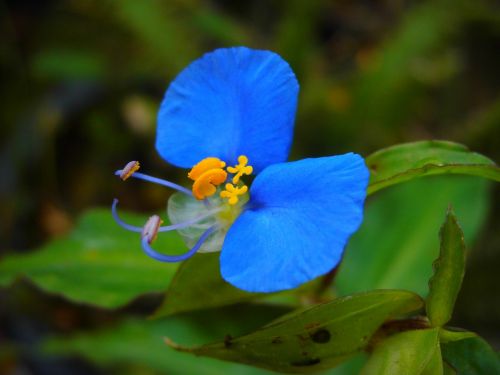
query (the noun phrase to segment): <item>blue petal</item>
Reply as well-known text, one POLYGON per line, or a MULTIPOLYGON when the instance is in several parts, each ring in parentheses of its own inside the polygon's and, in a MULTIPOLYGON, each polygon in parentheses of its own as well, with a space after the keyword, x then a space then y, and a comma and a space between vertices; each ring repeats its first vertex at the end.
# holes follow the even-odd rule
POLYGON ((206 54, 183 70, 170 86, 167 91, 159 112, 156 147, 161 156, 170 163, 183 168, 190 168, 202 159, 211 156, 219 157, 230 164, 236 164, 238 155, 246 155, 257 173, 267 166, 287 159, 292 139, 298 92, 298 83, 289 65, 277 54, 267 51, 253 50, 243 47, 236 48, 220 49, 206 54))
POLYGON ((356 154, 351 153, 343 155, 272 165, 257 176, 251 188, 249 208, 245 210, 230 228, 224 242, 220 259, 222 276, 225 280, 241 289, 252 292, 271 292, 294 288, 333 269, 340 262, 343 251, 351 234, 356 231, 361 223, 369 173, 362 157, 356 154))

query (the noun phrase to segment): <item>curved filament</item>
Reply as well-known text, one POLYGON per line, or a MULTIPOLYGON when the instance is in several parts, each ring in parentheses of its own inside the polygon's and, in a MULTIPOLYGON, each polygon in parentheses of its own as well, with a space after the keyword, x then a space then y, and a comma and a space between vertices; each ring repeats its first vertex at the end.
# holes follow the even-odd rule
MULTIPOLYGON (((158 227, 158 232, 167 232, 173 230, 177 230, 186 228, 192 226, 202 220, 215 214, 222 209, 215 209, 207 212, 194 218, 180 223, 164 226, 158 227)), ((114 198, 112 205, 112 215, 116 223, 125 229, 134 232, 140 233, 143 231, 143 227, 134 226, 127 223, 122 220, 119 216, 117 210, 118 199, 114 198)))
POLYGON ((142 247, 145 253, 152 258, 159 261, 164 262, 172 263, 182 261, 187 259, 191 257, 198 251, 205 241, 215 230, 217 226, 212 226, 203 233, 200 237, 195 245, 187 252, 183 254, 179 255, 168 255, 159 253, 154 250, 150 245, 148 236, 144 236, 141 241, 142 247))
MULTIPOLYGON (((147 181, 161 185, 167 187, 174 189, 190 196, 192 196, 192 194, 191 190, 185 188, 179 185, 169 181, 155 177, 150 176, 139 172, 135 172, 129 176, 135 178, 147 181)), ((117 170, 114 175, 121 176, 123 170, 117 170)))

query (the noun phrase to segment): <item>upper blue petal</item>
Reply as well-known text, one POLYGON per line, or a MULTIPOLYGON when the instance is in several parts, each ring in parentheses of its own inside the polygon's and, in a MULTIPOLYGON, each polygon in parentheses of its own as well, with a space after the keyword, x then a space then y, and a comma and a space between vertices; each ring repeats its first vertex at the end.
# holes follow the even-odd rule
POLYGON ((224 241, 220 260, 222 276, 225 280, 241 289, 252 292, 270 292, 294 288, 333 269, 340 261, 348 239, 361 223, 369 173, 362 157, 356 154, 350 153, 344 155, 310 159, 273 165, 267 168, 256 177, 250 191, 250 199, 248 207, 238 218, 230 228, 224 241))
POLYGON ((190 168, 204 158, 212 156, 218 157, 230 164, 236 164, 238 155, 246 155, 257 173, 268 165, 286 160, 291 146, 298 93, 298 84, 295 76, 289 65, 278 55, 269 51, 254 50, 242 47, 215 50, 206 54, 186 67, 171 84, 167 91, 159 112, 156 147, 161 156, 167 161, 179 167, 190 168))

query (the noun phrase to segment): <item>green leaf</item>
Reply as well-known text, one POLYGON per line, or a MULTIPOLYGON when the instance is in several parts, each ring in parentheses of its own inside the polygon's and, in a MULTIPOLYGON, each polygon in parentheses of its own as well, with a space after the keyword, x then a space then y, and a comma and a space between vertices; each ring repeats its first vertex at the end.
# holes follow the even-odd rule
POLYGON ((453 330, 443 329, 443 327, 440 331, 440 342, 442 343, 446 343, 450 342, 457 341, 469 338, 478 337, 475 333, 467 331, 459 330, 453 330))
POLYGON ((440 254, 438 259, 434 263, 434 274, 429 282, 429 294, 426 300, 426 312, 432 326, 440 327, 446 324, 451 318, 455 302, 460 289, 465 271, 465 243, 462 231, 450 205, 445 222, 441 228, 440 235, 440 254))
POLYGON ((222 279, 220 275, 219 258, 220 253, 205 253, 196 255, 184 262, 179 268, 168 288, 165 299, 161 305, 155 312, 153 317, 157 318, 174 314, 229 305, 257 299, 267 303, 291 306, 299 305, 304 298, 308 298, 313 290, 320 290, 321 279, 319 278, 304 284, 298 288, 278 293, 249 293, 234 287, 222 279))
POLYGON ((428 294, 428 281, 432 274, 432 263, 438 256, 439 251, 436 242, 438 229, 442 223, 442 214, 451 202, 454 206, 456 214, 462 219, 461 224, 467 244, 470 248, 485 220, 489 203, 489 182, 479 178, 467 176, 435 176, 409 182, 384 191, 369 201, 365 211, 364 221, 360 229, 351 239, 346 251, 336 279, 337 292, 344 295, 367 290, 392 288, 410 290, 421 295, 428 294))
POLYGON ((472 152, 462 145, 445 141, 423 141, 398 145, 377 151, 366 158, 366 163, 370 171, 370 181, 367 194, 371 194, 383 188, 419 177, 440 174, 461 174, 474 175, 500 181, 500 168, 492 161, 486 157, 472 152))
POLYGON ((220 275, 219 266, 219 253, 206 253, 196 255, 183 263, 180 267, 172 281, 167 292, 165 300, 155 313, 155 317, 165 316, 177 313, 206 308, 210 308, 250 300, 262 296, 262 294, 245 292, 236 288, 224 281, 220 275))
POLYGON ((394 374, 417 375, 424 374, 435 375, 442 374, 442 363, 440 359, 440 353, 438 335, 440 329, 435 329, 414 330, 405 332, 391 336, 377 346, 362 371, 360 375, 379 375, 394 374))
POLYGON ((269 374, 269 372, 241 365, 219 361, 209 358, 194 358, 191 354, 177 352, 166 347, 163 337, 168 336, 187 344, 194 345, 223 339, 230 331, 241 334, 246 331, 254 329, 284 313, 284 309, 265 306, 240 305, 222 310, 186 315, 165 319, 149 320, 130 318, 107 328, 96 331, 86 331, 71 337, 63 336, 52 338, 43 343, 42 350, 46 353, 54 355, 80 355, 109 370, 104 373, 122 374, 123 370, 133 366, 140 366, 150 371, 136 371, 141 373, 186 374, 208 375, 231 374, 269 374))
POLYGON ((387 319, 419 309, 422 305, 421 298, 411 292, 385 290, 387 291, 377 291, 340 298, 305 310, 291 313, 248 335, 218 343, 192 348, 183 347, 171 341, 167 342, 177 350, 251 365, 284 372, 310 372, 334 367, 365 347, 373 334, 387 319))
MULTIPOLYGON (((213 311, 207 311, 159 320, 128 319, 106 328, 95 331, 88 331, 68 337, 67 335, 51 338, 42 343, 42 349, 45 353, 58 356, 73 355, 82 356, 106 369, 106 373, 114 373, 123 374, 128 369, 135 366, 133 373, 148 374, 152 372, 173 375, 180 374, 218 375, 223 373, 244 375, 273 374, 269 371, 203 357, 193 358, 192 354, 177 352, 166 347, 163 338, 169 336, 187 345, 195 345, 222 339, 227 333, 241 334, 258 327, 285 312, 284 308, 256 305, 240 305, 213 311)), ((360 353, 344 364, 323 374, 340 375, 352 375, 358 373, 365 360, 365 353, 360 353)))
MULTIPOLYGON (((44 291, 60 294, 73 301, 86 303, 107 308, 115 308, 124 305, 141 294, 153 292, 163 292, 177 269, 177 264, 167 264, 158 262, 145 255, 141 248, 139 234, 126 231, 117 225, 113 220, 109 210, 93 210, 83 215, 72 232, 66 237, 47 244, 40 249, 27 254, 6 256, 0 263, 0 286, 6 286, 21 277, 29 279, 44 291)), ((185 246, 174 232, 160 235, 155 245, 159 249, 185 250, 185 246)), ((126 221, 142 225, 146 218, 124 214, 126 221)))
POLYGON ((443 375, 445 370, 444 371, 444 366, 441 353, 440 347, 438 346, 434 351, 433 355, 432 356, 427 365, 422 373, 424 375, 443 375))
POLYGON ((475 336, 459 340, 455 340, 446 342, 441 341, 441 347, 443 358, 449 365, 455 369, 458 374, 471 375, 500 374, 500 360, 497 353, 490 347, 486 341, 479 337, 475 336))
POLYGON ((326 371, 322 371, 321 374, 326 375, 326 374, 337 375, 358 375, 365 364, 368 357, 366 352, 360 352, 334 368, 326 371))
POLYGON ((443 374, 446 375, 457 375, 457 373, 454 368, 453 368, 447 363, 443 361, 443 374))

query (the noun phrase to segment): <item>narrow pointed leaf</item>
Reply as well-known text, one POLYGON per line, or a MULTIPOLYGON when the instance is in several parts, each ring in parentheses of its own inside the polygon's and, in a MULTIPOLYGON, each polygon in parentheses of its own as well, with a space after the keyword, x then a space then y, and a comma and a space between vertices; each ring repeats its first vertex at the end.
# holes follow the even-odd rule
MULTIPOLYGON (((118 226, 113 220, 109 210, 92 210, 83 215, 72 232, 66 237, 49 243, 38 250, 25 254, 8 256, 0 260, 0 286, 7 286, 19 278, 26 278, 45 291, 60 294, 71 301, 81 302, 107 308, 116 308, 124 305, 141 294, 153 292, 162 292, 173 276, 177 268, 177 264, 166 264, 155 261, 146 256, 141 250, 139 234, 129 232, 118 226)), ((174 232, 160 235, 155 245, 160 249, 185 251, 185 246, 174 232)), ((145 223, 146 217, 122 215, 127 221, 141 225, 145 223)))
POLYGON ((442 374, 442 366, 436 363, 440 360, 439 343, 438 339, 439 329, 425 329, 423 330, 413 330, 397 334, 388 338, 377 346, 360 375, 381 375, 394 374, 417 375, 437 375, 442 374))
POLYGON ((450 207, 447 213, 445 222, 441 228, 440 235, 440 254, 438 259, 434 263, 434 274, 429 282, 429 294, 426 300, 426 305, 427 315, 432 325, 438 327, 445 325, 451 318, 455 302, 461 286, 465 270, 465 243, 462 230, 459 225, 456 217, 451 207, 450 207))
POLYGON ((496 374, 500 374, 500 359, 498 355, 489 345, 485 340, 477 336, 451 341, 441 343, 442 355, 445 362, 449 365, 459 374, 473 375, 496 374))
POLYGON ((410 292, 387 290, 385 291, 376 291, 340 298, 311 308, 286 315, 266 326, 245 336, 218 343, 192 348, 183 347, 171 341, 166 341, 175 349, 199 355, 248 364, 277 371, 288 372, 311 372, 334 367, 364 348, 373 334, 383 322, 389 319, 419 309, 422 303, 418 296, 410 292))
POLYGON ((462 145, 456 143, 444 141, 422 141, 412 143, 402 144, 379 150, 366 158, 366 163, 370 170, 371 176, 367 194, 371 194, 383 188, 419 177, 441 174, 463 174, 479 176, 500 182, 500 169, 493 161, 482 155, 472 152, 462 145))

